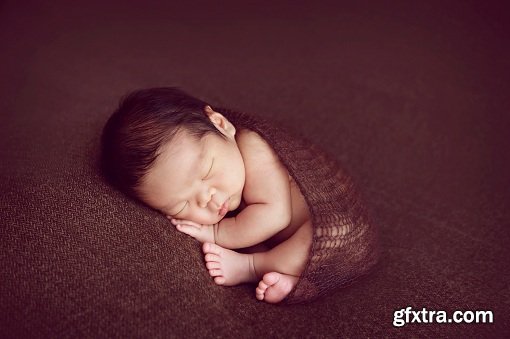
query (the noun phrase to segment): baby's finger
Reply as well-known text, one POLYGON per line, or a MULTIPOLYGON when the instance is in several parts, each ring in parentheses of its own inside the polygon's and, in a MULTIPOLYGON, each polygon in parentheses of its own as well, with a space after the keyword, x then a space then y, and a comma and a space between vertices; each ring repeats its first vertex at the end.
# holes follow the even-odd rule
POLYGON ((172 223, 176 225, 179 224, 183 225, 187 225, 192 226, 197 228, 201 228, 202 225, 189 220, 176 219, 172 219, 172 223))
POLYGON ((185 225, 199 229, 201 228, 201 225, 190 221, 184 220, 183 220, 178 223, 178 224, 183 225, 185 225))

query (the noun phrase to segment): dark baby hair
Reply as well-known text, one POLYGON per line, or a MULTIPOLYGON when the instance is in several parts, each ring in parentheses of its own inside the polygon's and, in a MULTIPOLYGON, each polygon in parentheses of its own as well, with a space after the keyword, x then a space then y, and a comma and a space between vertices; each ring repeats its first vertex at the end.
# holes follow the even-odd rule
POLYGON ((103 130, 101 141, 101 148, 100 165, 102 173, 108 182, 121 191, 135 199, 140 198, 137 189, 141 180, 154 163, 162 146, 171 140, 180 129, 185 129, 198 140, 207 134, 212 133, 225 137, 216 128, 204 112, 207 103, 189 95, 177 87, 159 87, 136 90, 121 98, 119 105, 107 122, 103 130))

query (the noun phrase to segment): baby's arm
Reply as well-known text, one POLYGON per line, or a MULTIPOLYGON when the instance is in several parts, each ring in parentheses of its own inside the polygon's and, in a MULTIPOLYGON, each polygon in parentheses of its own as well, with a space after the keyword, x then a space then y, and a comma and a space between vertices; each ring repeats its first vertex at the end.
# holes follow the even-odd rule
POLYGON ((247 131, 239 131, 237 142, 244 160, 246 177, 243 197, 247 205, 236 217, 223 219, 214 229, 214 238, 216 243, 223 247, 232 249, 248 247, 265 241, 289 225, 291 218, 291 197, 288 173, 270 146, 255 132, 247 131))

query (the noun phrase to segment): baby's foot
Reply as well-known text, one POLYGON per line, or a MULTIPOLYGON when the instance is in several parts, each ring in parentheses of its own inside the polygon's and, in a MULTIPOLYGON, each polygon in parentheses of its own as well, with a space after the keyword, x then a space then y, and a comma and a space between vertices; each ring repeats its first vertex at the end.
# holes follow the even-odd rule
POLYGON ((259 300, 263 300, 269 303, 277 303, 284 299, 290 292, 297 283, 299 278, 295 276, 283 274, 276 272, 265 273, 262 280, 259 283, 256 289, 256 298, 259 300))
POLYGON ((227 249, 215 244, 209 243, 204 243, 202 248, 205 255, 206 266, 209 271, 209 274, 213 277, 216 284, 220 285, 231 286, 247 282, 256 282, 258 279, 255 273, 252 254, 243 254, 227 249))

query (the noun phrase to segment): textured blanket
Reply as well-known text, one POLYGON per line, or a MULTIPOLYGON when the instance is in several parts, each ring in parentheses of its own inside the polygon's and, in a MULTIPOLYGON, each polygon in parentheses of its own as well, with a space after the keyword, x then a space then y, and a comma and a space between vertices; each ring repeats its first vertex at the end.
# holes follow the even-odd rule
POLYGON ((294 303, 310 301, 326 294, 331 290, 348 285, 360 277, 368 273, 377 261, 379 250, 376 228, 351 177, 339 163, 304 138, 294 135, 277 124, 261 118, 223 108, 216 109, 233 123, 237 129, 247 128, 258 133, 269 143, 298 185, 309 207, 314 231, 312 245, 305 268, 297 284, 291 292, 282 302, 287 303, 294 303))

